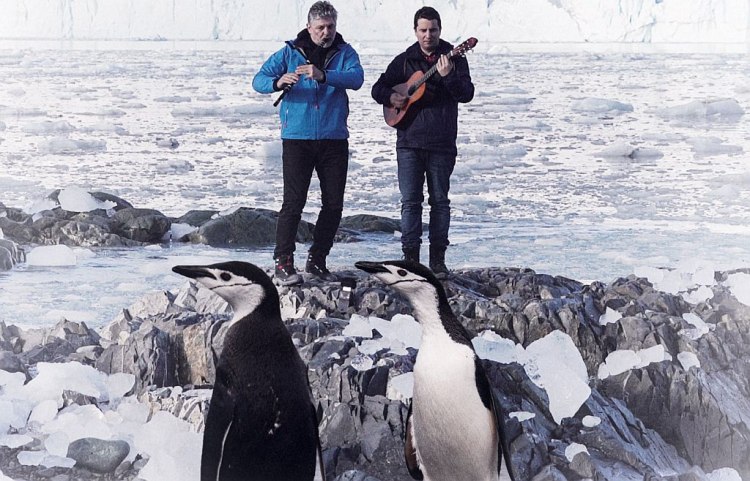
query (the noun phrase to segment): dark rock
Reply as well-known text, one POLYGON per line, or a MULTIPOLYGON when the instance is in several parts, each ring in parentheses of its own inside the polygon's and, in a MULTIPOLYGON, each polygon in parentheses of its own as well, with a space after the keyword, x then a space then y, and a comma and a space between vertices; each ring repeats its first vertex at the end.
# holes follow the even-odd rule
POLYGON ((368 214, 360 214, 356 215, 343 217, 340 224, 340 228, 349 229, 361 232, 374 232, 393 233, 401 229, 399 220, 392 219, 368 214))
POLYGON ((171 222, 169 218, 157 210, 149 209, 126 208, 116 212, 112 218, 112 232, 125 238, 145 243, 160 243, 171 227, 171 222))
POLYGON ((87 469, 96 473, 112 473, 129 454, 130 448, 127 442, 118 440, 114 441, 110 441, 93 438, 83 438, 74 441, 69 445, 67 457, 75 460, 77 467, 87 469))
MULTIPOLYGON (((278 214, 270 210, 262 209, 241 208, 230 214, 221 216, 207 221, 196 231, 188 235, 191 243, 199 243, 214 246, 265 246, 272 245, 275 241, 276 226, 278 214)), ((305 221, 301 221, 298 229, 296 242, 306 242, 312 240, 312 224, 305 221)))
POLYGON ((212 210, 191 210, 182 216, 173 220, 174 223, 185 224, 192 225, 190 226, 200 227, 210 220, 216 215, 218 214, 218 211, 212 210))

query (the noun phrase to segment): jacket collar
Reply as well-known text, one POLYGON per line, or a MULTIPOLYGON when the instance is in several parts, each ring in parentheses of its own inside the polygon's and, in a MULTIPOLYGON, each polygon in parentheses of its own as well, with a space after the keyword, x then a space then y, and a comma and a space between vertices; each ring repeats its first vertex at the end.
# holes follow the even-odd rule
MULTIPOLYGON (((418 42, 416 42, 406 49, 406 53, 408 58, 415 59, 424 59, 424 55, 422 52, 418 42)), ((450 52, 453 48, 452 44, 440 39, 439 44, 436 51, 439 54, 446 54, 450 52)))
MULTIPOLYGON (((309 52, 318 46, 313 42, 307 29, 304 29, 300 31, 295 39, 289 43, 293 48, 302 49, 302 51, 309 52)), ((342 45, 346 43, 341 34, 337 32, 331 47, 331 49, 336 50, 342 45)))

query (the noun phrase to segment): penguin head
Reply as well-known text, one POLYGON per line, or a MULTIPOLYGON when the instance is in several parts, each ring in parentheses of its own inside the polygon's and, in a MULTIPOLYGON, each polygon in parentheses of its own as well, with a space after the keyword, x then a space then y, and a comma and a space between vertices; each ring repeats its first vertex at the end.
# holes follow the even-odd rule
POLYGON ((278 305, 278 293, 270 278, 262 269, 250 263, 238 261, 226 262, 203 266, 193 265, 178 265, 173 267, 172 271, 195 280, 228 302, 235 313, 235 320, 253 312, 267 298, 275 299, 278 305))
POLYGON ((423 296, 428 296, 433 299, 445 298, 445 293, 442 285, 429 268, 415 261, 399 260, 392 260, 388 261, 377 262, 359 261, 354 266, 372 275, 385 284, 404 295, 413 303, 423 296))

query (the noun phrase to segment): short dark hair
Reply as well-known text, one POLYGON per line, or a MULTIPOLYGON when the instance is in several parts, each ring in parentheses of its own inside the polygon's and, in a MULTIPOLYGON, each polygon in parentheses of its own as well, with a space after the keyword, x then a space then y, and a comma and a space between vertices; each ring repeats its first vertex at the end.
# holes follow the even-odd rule
POLYGON ((312 22, 314 19, 323 18, 331 18, 335 23, 337 20, 337 11, 330 2, 323 0, 314 3, 310 8, 308 14, 308 24, 312 22))
POLYGON ((440 14, 434 8, 427 6, 421 8, 415 13, 414 20, 414 29, 417 29, 417 24, 419 19, 433 20, 437 20, 438 26, 442 30, 440 14))

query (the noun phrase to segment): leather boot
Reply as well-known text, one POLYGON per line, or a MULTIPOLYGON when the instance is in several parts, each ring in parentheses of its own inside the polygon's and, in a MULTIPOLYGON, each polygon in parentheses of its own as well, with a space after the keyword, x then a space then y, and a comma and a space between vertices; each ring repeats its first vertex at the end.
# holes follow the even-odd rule
POLYGON ((413 261, 419 263, 420 261, 420 247, 419 246, 415 247, 402 247, 403 256, 403 260, 409 261, 413 261))
POLYGON ((442 280, 447 278, 449 273, 445 263, 445 256, 446 246, 436 246, 430 245, 429 252, 429 266, 437 278, 442 280))
POLYGON ((309 252, 307 260, 305 270, 308 273, 321 280, 328 282, 334 282, 338 281, 338 277, 327 269, 326 262, 326 257, 322 255, 309 252))

